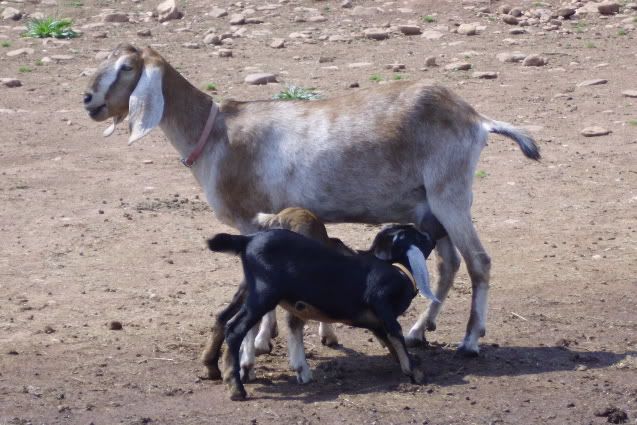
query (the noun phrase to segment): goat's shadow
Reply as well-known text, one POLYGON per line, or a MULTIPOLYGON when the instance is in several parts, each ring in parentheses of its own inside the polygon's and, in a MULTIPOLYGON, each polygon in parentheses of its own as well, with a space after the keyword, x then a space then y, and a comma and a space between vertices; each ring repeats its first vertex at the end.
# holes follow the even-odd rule
MULTIPOLYGON (((635 356, 637 352, 616 353, 603 351, 580 351, 565 347, 512 347, 482 346, 480 355, 475 358, 467 358, 457 354, 453 349, 434 346, 426 349, 410 349, 410 351, 421 359, 428 378, 427 383, 442 386, 467 385, 466 375, 493 377, 531 375, 560 371, 573 371, 583 364, 589 369, 602 369, 618 363, 630 355, 635 356)), ((340 345, 337 350, 345 352, 347 356, 338 358, 314 356, 314 382, 306 385, 301 385, 297 383, 293 372, 279 374, 269 379, 258 379, 256 383, 261 384, 257 391, 248 389, 253 399, 297 400, 307 403, 334 400, 343 394, 363 394, 387 391, 415 391, 420 387, 409 383, 409 379, 401 373, 399 365, 388 355, 366 355, 340 345)))

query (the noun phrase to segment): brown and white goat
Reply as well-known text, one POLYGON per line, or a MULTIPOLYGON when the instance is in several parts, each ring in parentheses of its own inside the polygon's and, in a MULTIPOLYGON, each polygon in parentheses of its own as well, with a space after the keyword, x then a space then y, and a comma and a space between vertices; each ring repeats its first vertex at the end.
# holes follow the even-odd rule
MULTIPOLYGON (((345 255, 353 255, 357 253, 350 249, 338 238, 330 238, 323 223, 312 213, 308 210, 296 207, 290 207, 276 214, 259 213, 254 220, 259 230, 284 229, 293 231, 311 239, 321 242, 345 255)), ((202 360, 206 368, 206 377, 210 379, 221 379, 221 372, 218 366, 221 348, 225 334, 225 327, 229 320, 238 312, 245 300, 247 293, 246 281, 242 281, 230 304, 217 314, 208 341, 202 355, 202 360)), ((244 344, 240 362, 243 379, 248 381, 252 378, 255 356, 254 348, 255 330, 250 330, 247 335, 244 344)), ((319 334, 322 345, 333 346, 338 345, 338 339, 330 323, 321 322, 319 326, 319 334)), ((306 368, 299 372, 297 378, 300 383, 308 383, 312 378, 310 370, 306 368)), ((293 369, 299 369, 295 364, 301 361, 305 364, 305 358, 297 361, 291 352, 289 356, 293 369)), ((289 350, 302 345, 302 341, 294 341, 288 345, 289 350)), ((286 316, 286 323, 290 323, 292 319, 286 316)), ((296 336, 290 332, 290 338, 296 336)))
MULTIPOLYGON (((465 261, 472 281, 471 310, 465 336, 459 347, 460 352, 473 355, 479 352, 478 340, 485 332, 491 260, 479 239, 471 218, 472 184, 478 160, 490 132, 512 138, 527 157, 538 160, 540 156, 535 142, 527 135, 509 124, 484 117, 447 88, 422 82, 397 82, 328 99, 309 102, 287 101, 224 102, 218 107, 209 96, 194 87, 153 49, 122 45, 115 49, 96 72, 84 95, 85 109, 96 122, 113 118, 114 124, 129 116, 129 145, 159 126, 182 157, 192 159, 202 146, 197 139, 205 141, 201 155, 191 168, 218 219, 246 234, 257 230, 251 219, 259 212, 276 212, 292 205, 310 209, 324 222, 413 223, 420 228, 422 217, 429 211, 439 218, 449 235, 438 242, 439 274, 436 296, 441 302, 445 299, 460 264, 457 248, 465 261), (211 131, 207 132, 206 123, 216 114, 211 131)), ((433 302, 409 332, 408 341, 423 341, 425 328, 434 330, 440 305, 433 302)), ((257 340, 258 347, 267 351, 272 327, 266 317, 257 340)))

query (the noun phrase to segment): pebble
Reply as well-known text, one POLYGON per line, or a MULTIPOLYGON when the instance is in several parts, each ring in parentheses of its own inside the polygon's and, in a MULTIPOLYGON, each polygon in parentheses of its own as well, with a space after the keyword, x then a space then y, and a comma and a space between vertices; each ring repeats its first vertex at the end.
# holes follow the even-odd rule
POLYGON ((577 84, 577 87, 583 87, 588 86, 601 85, 605 84, 609 81, 605 79, 592 79, 590 80, 586 80, 581 82, 577 84))
POLYGON ((279 49, 285 47, 285 39, 281 38, 275 38, 271 41, 270 46, 272 48, 279 49))
POLYGON ((543 66, 545 65, 549 62, 546 58, 536 54, 532 54, 528 56, 523 60, 523 66, 543 66))
POLYGON ((221 38, 216 34, 212 33, 206 35, 203 40, 204 44, 219 45, 223 42, 222 41, 221 38))
POLYGON ((445 70, 452 71, 465 71, 471 69, 472 65, 470 63, 464 62, 455 62, 449 64, 444 67, 445 70))
POLYGON ((572 7, 562 7, 557 11, 557 15, 566 19, 570 17, 576 13, 576 9, 572 7))
POLYGON ((503 53, 497 54, 496 58, 501 62, 506 63, 514 63, 523 61, 526 57, 527 55, 523 53, 517 52, 505 52, 503 53))
POLYGON ((95 33, 91 33, 91 37, 94 39, 104 39, 108 36, 106 32, 93 32, 95 33))
POLYGON ((0 78, 0 83, 4 86, 9 88, 13 88, 22 86, 22 82, 20 80, 12 78, 0 78))
POLYGON ((23 15, 23 13, 17 9, 16 9, 12 7, 6 7, 2 13, 2 19, 5 20, 14 20, 16 21, 21 19, 23 15))
POLYGON ((318 23, 327 21, 327 18, 321 15, 316 15, 318 16, 313 16, 307 19, 308 22, 314 23, 318 23))
POLYGON ((511 15, 503 15, 502 19, 506 24, 513 25, 517 25, 519 22, 518 18, 515 17, 511 15))
POLYGON ((351 14, 357 16, 372 16, 378 13, 379 13, 378 9, 371 7, 356 6, 352 9, 351 14))
POLYGON ((171 20, 180 19, 183 17, 183 13, 178 9, 176 4, 176 0, 166 0, 157 6, 156 10, 159 22, 165 22, 171 20))
POLYGON ((277 82, 276 75, 269 73, 257 73, 253 74, 250 74, 245 77, 244 82, 250 85, 264 85, 270 83, 277 82))
POLYGON ((423 32, 422 37, 427 39, 430 40, 437 40, 443 37, 444 34, 438 31, 432 30, 427 30, 423 32))
POLYGON ((607 135, 611 133, 611 131, 599 126, 594 126, 590 127, 587 127, 581 130, 581 134, 586 137, 593 137, 607 135))
POLYGON ((409 36, 412 35, 418 35, 422 34, 422 31, 420 27, 416 25, 400 25, 396 28, 402 33, 409 36))
POLYGON ((438 66, 436 62, 436 57, 434 56, 429 56, 425 58, 425 66, 428 67, 434 67, 438 66))
POLYGON ((200 47, 200 45, 198 43, 194 42, 185 42, 187 43, 183 43, 182 46, 189 49, 199 49, 200 47))
POLYGON ((109 51, 100 51, 95 54, 95 58, 97 61, 101 61, 105 60, 109 56, 111 52, 109 51))
POLYGON ((525 29, 520 27, 515 27, 517 28, 513 28, 508 31, 510 35, 519 35, 528 33, 529 32, 525 29))
POLYGON ((343 8, 352 8, 352 0, 343 0, 340 5, 343 8))
POLYGON ((264 22, 261 18, 255 17, 246 17, 245 20, 245 24, 260 24, 264 22))
POLYGON ((619 4, 615 2, 603 2, 597 6, 599 13, 603 15, 613 15, 618 13, 619 11, 619 4))
POLYGON ((232 25, 240 25, 245 24, 245 16, 242 14, 233 14, 230 18, 229 22, 231 26, 232 25))
POLYGON ((215 18, 219 18, 227 16, 228 14, 227 10, 222 8, 216 7, 214 7, 209 13, 209 15, 215 18))
POLYGON ((232 57, 233 55, 233 51, 229 49, 219 49, 218 53, 219 57, 232 57))
POLYGON ((109 323, 109 329, 112 330, 122 330, 123 328, 123 326, 121 322, 119 321, 112 321, 110 322, 109 323))
POLYGON ((55 61, 57 62, 61 62, 68 61, 74 59, 74 56, 70 55, 52 55, 50 58, 55 61))
POLYGON ((472 75, 473 78, 482 79, 496 79, 499 75, 495 72, 474 72, 472 75))
POLYGON ((142 29, 137 31, 136 34, 141 37, 151 37, 152 35, 152 34, 151 30, 147 28, 148 29, 142 29))
POLYGON ((361 68, 368 67, 372 65, 372 63, 364 62, 359 62, 357 63, 351 63, 346 66, 349 68, 361 68))
POLYGON ((458 34, 466 35, 469 36, 476 35, 477 33, 476 25, 474 24, 461 24, 458 28, 457 30, 458 34))
POLYGON ((519 7, 515 7, 511 9, 508 14, 515 17, 520 17, 523 15, 523 11, 519 7))
POLYGON ((378 28, 370 28, 363 31, 366 38, 374 40, 383 40, 389 38, 389 34, 386 30, 378 28))
POLYGON ((34 53, 34 49, 30 48, 20 48, 22 49, 18 49, 10 51, 6 53, 6 56, 11 57, 19 56, 24 55, 30 55, 34 53))
POLYGON ((115 12, 116 13, 110 13, 103 16, 103 22, 108 23, 126 23, 130 21, 130 20, 127 14, 115 12))

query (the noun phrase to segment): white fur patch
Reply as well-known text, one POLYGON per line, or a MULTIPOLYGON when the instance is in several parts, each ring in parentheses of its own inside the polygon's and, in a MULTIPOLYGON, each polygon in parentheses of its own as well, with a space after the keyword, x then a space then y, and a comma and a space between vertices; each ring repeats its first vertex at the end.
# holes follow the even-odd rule
POLYGON ((429 275, 425 258, 421 251, 416 246, 411 246, 407 252, 410 266, 413 273, 419 290, 422 295, 432 300, 433 302, 440 303, 440 302, 431 290, 429 282, 429 275))
POLYGON ((129 118, 130 134, 128 144, 130 145, 147 134, 155 127, 159 124, 163 116, 164 108, 164 101, 162 85, 163 75, 161 68, 154 66, 145 66, 135 89, 129 99, 129 118))

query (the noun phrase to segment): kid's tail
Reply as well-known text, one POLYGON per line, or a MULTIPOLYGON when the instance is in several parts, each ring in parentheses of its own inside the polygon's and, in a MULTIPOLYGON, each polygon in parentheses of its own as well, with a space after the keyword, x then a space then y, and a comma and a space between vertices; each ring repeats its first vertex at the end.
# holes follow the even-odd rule
POLYGON ((483 116, 483 127, 489 132, 499 134, 512 139, 517 143, 525 156, 534 160, 538 160, 541 158, 538 147, 533 139, 522 130, 517 128, 510 124, 505 122, 493 120, 483 116))
POLYGON ((208 246, 211 251, 218 252, 224 252, 238 254, 244 252, 247 245, 250 240, 249 236, 220 233, 208 240, 208 246))

